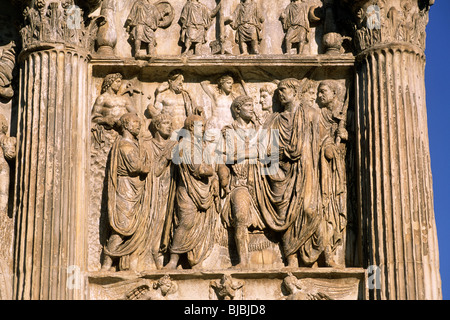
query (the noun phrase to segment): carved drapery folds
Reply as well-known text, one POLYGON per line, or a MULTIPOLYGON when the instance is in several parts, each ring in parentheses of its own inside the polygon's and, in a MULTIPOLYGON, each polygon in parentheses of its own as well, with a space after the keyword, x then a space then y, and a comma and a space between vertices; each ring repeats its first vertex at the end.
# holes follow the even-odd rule
POLYGON ((191 57, 218 55, 250 55, 291 53, 292 49, 296 49, 298 55, 307 55, 317 51, 338 54, 345 52, 341 43, 349 37, 340 35, 343 31, 335 18, 338 2, 315 0, 294 0, 282 8, 274 9, 268 1, 240 0, 218 2, 191 0, 181 3, 177 1, 162 1, 150 2, 143 0, 135 0, 122 7, 127 7, 123 28, 129 35, 128 43, 131 47, 130 54, 137 59, 149 60, 167 55, 181 55, 191 57), (178 24, 172 23, 175 16, 179 16, 178 24), (168 51, 168 43, 172 43, 168 51), (160 29, 167 29, 163 33, 160 29))
POLYGON ((342 80, 313 81, 290 78, 259 84, 255 87, 242 79, 235 84, 231 72, 219 76, 217 89, 206 79, 190 84, 187 92, 182 71, 175 69, 168 74, 168 82, 156 83, 154 102, 146 107, 147 116, 132 105, 121 88, 128 87, 121 74, 109 74, 103 79, 101 93, 94 104, 92 116, 92 185, 99 185, 104 178, 108 186, 94 191, 96 202, 91 204, 91 215, 102 210, 108 235, 104 241, 102 271, 127 270, 142 271, 159 269, 252 268, 267 268, 271 265, 344 267, 346 263, 347 223, 347 142, 349 135, 347 130, 348 90, 342 80), (131 137, 123 118, 137 113, 140 124, 131 137), (262 108, 257 110, 253 98, 242 92, 259 92, 262 108), (195 102, 201 99, 211 100, 211 109, 201 107, 195 102), (225 121, 227 102, 232 118, 225 121), (126 141, 128 147, 119 148, 121 141, 126 141), (215 256, 222 251, 220 259, 215 256))

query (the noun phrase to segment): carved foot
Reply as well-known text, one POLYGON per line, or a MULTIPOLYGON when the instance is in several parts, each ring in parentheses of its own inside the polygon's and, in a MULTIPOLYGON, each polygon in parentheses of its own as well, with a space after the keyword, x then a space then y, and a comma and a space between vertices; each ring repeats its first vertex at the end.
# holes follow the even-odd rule
POLYGON ((246 263, 240 263, 236 265, 230 267, 230 269, 238 269, 240 270, 244 269, 248 269, 248 264, 246 263))

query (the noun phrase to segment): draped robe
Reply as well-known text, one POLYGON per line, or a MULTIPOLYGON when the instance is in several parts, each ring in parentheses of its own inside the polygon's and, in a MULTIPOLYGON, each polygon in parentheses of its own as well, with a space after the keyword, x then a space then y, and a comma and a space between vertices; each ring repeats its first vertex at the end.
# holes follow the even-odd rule
POLYGON ((170 162, 166 163, 164 157, 166 153, 170 152, 174 145, 174 142, 170 140, 168 141, 164 140, 160 142, 157 139, 151 138, 146 141, 146 147, 153 160, 153 169, 148 176, 148 188, 147 192, 151 202, 149 217, 151 228, 148 232, 151 238, 149 249, 154 259, 166 251, 170 240, 175 198, 176 184, 176 173, 174 165, 170 162))
POLYGON ((324 212, 324 218, 328 227, 327 243, 333 251, 343 240, 343 234, 347 224, 347 209, 345 159, 345 154, 342 149, 337 146, 335 141, 338 124, 327 109, 322 108, 320 120, 321 136, 320 170, 320 174, 322 201, 322 205, 324 212), (334 157, 330 159, 325 158, 325 152, 329 146, 331 148, 334 157))
POLYGON ((280 167, 276 174, 268 175, 262 175, 256 181, 258 185, 255 189, 258 203, 264 220, 268 227, 277 232, 282 232, 282 243, 285 256, 299 252, 302 259, 307 263, 315 262, 322 250, 321 225, 323 220, 319 209, 320 201, 320 189, 318 175, 319 149, 318 113, 315 109, 308 107, 299 107, 293 112, 283 112, 270 115, 264 125, 264 129, 279 130, 279 139, 280 167))
POLYGON ((173 239, 170 249, 170 253, 180 254, 187 253, 188 260, 191 266, 195 266, 207 258, 213 247, 214 243, 217 215, 214 196, 211 189, 213 177, 205 177, 200 175, 201 168, 206 165, 201 161, 198 163, 193 155, 195 153, 202 155, 203 151, 202 146, 202 141, 198 141, 194 143, 194 138, 186 137, 182 138, 174 151, 180 155, 180 162, 178 166, 179 176, 176 192, 177 213, 175 219, 175 227, 173 239))
POLYGON ((124 270, 129 268, 129 255, 140 256, 144 254, 149 245, 149 240, 148 231, 150 227, 149 211, 150 205, 150 198, 145 191, 148 187, 148 180, 143 172, 143 168, 147 165, 150 160, 144 149, 140 147, 138 142, 129 140, 119 136, 114 143, 111 150, 111 157, 110 166, 107 178, 108 180, 108 203, 107 203, 109 222, 113 231, 123 237, 124 241, 114 249, 108 248, 106 245, 104 249, 107 255, 114 257, 120 257, 120 269, 124 270))
POLYGON ((257 6, 257 4, 249 0, 244 3, 239 3, 232 15, 232 28, 237 30, 235 37, 235 41, 238 43, 241 42, 245 42, 254 40, 261 41, 261 35, 262 23, 261 25, 262 16, 257 6))
POLYGON ((285 9, 283 13, 285 17, 283 23, 283 27, 286 31, 286 35, 285 38, 287 42, 295 43, 300 42, 308 42, 309 24, 308 11, 308 7, 306 3, 291 2, 285 9))

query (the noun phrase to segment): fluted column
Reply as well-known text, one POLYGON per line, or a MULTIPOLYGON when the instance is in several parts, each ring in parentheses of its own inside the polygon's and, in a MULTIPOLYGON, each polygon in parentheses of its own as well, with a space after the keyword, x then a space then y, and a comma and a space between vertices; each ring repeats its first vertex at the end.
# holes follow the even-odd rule
POLYGON ((89 206, 88 201, 89 143, 89 109, 87 105, 88 51, 81 47, 82 41, 73 37, 78 30, 69 30, 55 41, 54 35, 59 33, 39 34, 39 40, 30 36, 35 34, 24 30, 24 49, 20 55, 20 80, 18 128, 18 151, 16 173, 16 188, 15 193, 17 230, 16 234, 15 259, 14 299, 82 299, 86 297, 86 287, 83 275, 86 268, 87 245, 86 218, 89 206))
MULTIPOLYGON (((428 7, 412 0, 399 6, 400 1, 389 1, 380 11, 381 25, 371 28, 360 28, 355 38, 361 50, 357 55, 356 70, 356 95, 359 184, 359 197, 363 239, 362 243, 365 268, 371 265, 374 278, 369 291, 371 299, 442 299, 436 226, 434 214, 432 180, 428 135, 424 75, 425 63, 424 46, 425 28, 428 16, 428 7), (418 25, 422 24, 422 28, 412 29, 411 21, 418 25)), ((365 6, 363 11, 375 9, 365 6)))

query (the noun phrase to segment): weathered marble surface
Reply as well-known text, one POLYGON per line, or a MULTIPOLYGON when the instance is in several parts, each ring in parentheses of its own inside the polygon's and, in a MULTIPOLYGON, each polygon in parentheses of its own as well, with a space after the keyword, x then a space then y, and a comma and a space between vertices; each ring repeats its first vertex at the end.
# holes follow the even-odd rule
POLYGON ((199 299, 440 299, 441 293, 427 130, 424 79, 425 30, 432 1, 420 0, 292 0, 187 0, 148 1, 144 0, 8 0, 0 17, 0 114, 5 118, 1 144, 0 290, 0 299, 191 299, 193 290, 199 299), (251 141, 257 130, 279 130, 278 149, 261 143, 256 154, 250 147, 242 147, 244 163, 237 163, 238 155, 224 152, 229 144, 214 140, 216 134, 225 138, 226 128, 235 134, 233 142, 251 141), (185 163, 191 155, 172 153, 191 145, 209 155, 199 162, 185 163), (267 158, 276 155, 278 170, 265 175, 267 158), (211 155, 233 160, 229 164, 207 162, 211 155), (206 134, 199 139, 193 122, 201 122, 206 134), (190 130, 182 139, 176 139, 172 132, 184 128, 190 130))

